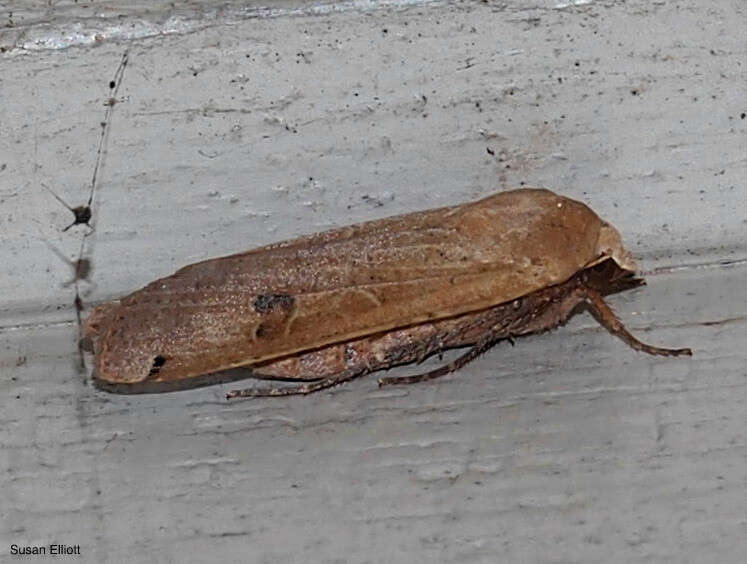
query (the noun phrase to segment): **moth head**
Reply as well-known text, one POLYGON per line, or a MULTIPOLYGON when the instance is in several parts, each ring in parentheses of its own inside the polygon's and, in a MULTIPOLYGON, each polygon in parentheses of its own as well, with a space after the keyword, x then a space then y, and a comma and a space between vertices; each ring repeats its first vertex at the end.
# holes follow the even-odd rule
POLYGON ((598 259, 594 261, 594 265, 611 257, 620 269, 632 274, 638 271, 638 266, 631 253, 624 248, 620 234, 613 226, 603 221, 600 229, 597 241, 597 253, 598 259))

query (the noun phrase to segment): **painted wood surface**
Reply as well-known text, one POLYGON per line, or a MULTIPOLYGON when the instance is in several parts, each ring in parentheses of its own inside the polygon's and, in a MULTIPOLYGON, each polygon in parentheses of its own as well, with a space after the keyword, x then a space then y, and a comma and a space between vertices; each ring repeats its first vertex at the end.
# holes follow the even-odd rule
POLYGON ((599 562, 741 562, 747 549, 746 486, 747 198, 744 6, 732 1, 662 3, 634 2, 316 3, 192 3, 181 9, 162 3, 80 6, 74 3, 5 5, 6 24, 0 31, 0 245, 0 419, 0 554, 9 555, 11 545, 80 544, 84 562, 202 562, 211 560, 269 562, 599 562), (125 50, 130 58, 114 107, 93 210, 95 231, 85 240, 84 256, 94 268, 80 286, 86 306, 127 293, 190 262, 348 223, 472 199, 502 188, 539 184, 587 203, 618 227, 647 272, 650 285, 610 300, 630 328, 650 342, 695 348, 694 359, 659 359, 633 353, 582 314, 558 331, 498 347, 456 375, 414 387, 378 390, 373 377, 310 397, 225 403, 226 385, 164 395, 118 396, 97 391, 78 370, 72 268, 86 227, 61 231, 73 218, 41 185, 47 185, 72 206, 85 203, 111 79, 125 50))

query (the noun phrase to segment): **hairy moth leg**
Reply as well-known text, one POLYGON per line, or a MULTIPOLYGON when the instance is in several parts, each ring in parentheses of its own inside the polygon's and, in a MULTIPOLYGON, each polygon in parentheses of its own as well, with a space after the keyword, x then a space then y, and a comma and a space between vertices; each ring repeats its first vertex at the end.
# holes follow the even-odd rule
POLYGON ((653 355, 670 356, 679 356, 684 355, 691 356, 692 352, 690 348, 681 348, 675 349, 658 347, 646 344, 639 340, 630 333, 605 301, 599 292, 590 288, 584 288, 584 300, 588 306, 591 312, 600 324, 609 332, 619 338, 633 349, 653 355))
POLYGON ((294 395, 306 395, 332 387, 365 375, 371 372, 369 368, 359 369, 352 370, 345 370, 335 375, 315 381, 296 386, 276 386, 260 388, 250 388, 238 390, 232 390, 226 394, 226 399, 243 398, 272 397, 276 397, 294 395))
POLYGON ((551 329, 563 323, 569 316, 578 303, 584 300, 583 288, 576 287, 562 295, 538 300, 519 316, 508 323, 499 319, 497 323, 488 329, 466 353, 449 363, 425 373, 402 377, 385 377, 378 380, 379 386, 411 384, 431 380, 448 374, 464 366, 491 348, 501 339, 510 339, 514 336, 527 334, 551 329))

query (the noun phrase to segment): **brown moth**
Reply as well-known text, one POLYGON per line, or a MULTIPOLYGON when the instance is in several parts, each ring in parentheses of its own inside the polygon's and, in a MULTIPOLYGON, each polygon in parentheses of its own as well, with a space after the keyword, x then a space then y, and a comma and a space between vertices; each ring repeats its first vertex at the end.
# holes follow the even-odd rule
POLYGON ((470 347, 464 355, 438 369, 415 376, 379 379, 381 385, 411 383, 431 379, 458 369, 502 339, 548 330, 561 324, 583 303, 606 329, 638 351, 665 356, 691 355, 690 349, 664 349, 642 343, 629 333, 603 299, 604 295, 644 283, 634 276, 637 267, 616 229, 602 220, 586 205, 543 189, 522 189, 498 193, 475 202, 370 221, 189 265, 119 300, 95 307, 84 325, 84 344, 94 352, 94 376, 99 386, 118 392, 161 391, 234 379, 214 373, 237 367, 251 367, 251 377, 306 381, 293 387, 256 388, 231 392, 228 398, 304 394, 327 388, 375 371, 415 361, 453 347, 470 347))

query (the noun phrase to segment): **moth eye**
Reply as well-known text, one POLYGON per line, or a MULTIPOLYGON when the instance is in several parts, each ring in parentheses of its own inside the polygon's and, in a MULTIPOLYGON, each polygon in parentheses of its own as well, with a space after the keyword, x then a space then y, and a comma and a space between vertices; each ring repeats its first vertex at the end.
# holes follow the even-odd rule
POLYGON ((521 300, 519 299, 517 299, 513 301, 512 306, 514 310, 515 310, 519 309, 521 305, 521 300))

